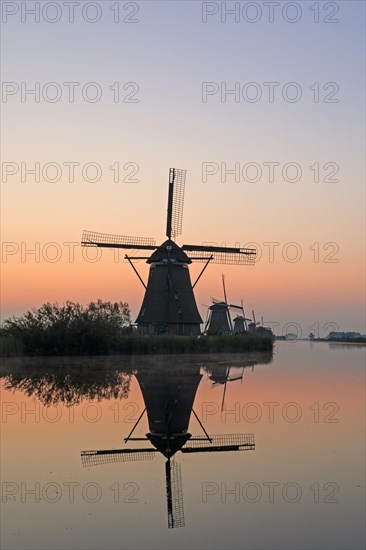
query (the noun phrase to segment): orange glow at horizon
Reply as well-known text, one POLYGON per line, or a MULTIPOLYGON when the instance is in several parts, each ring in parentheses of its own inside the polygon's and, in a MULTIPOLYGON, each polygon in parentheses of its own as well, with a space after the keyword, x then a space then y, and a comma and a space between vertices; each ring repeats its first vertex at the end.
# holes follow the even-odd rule
MULTIPOLYGON (((324 321, 336 320, 337 307, 361 309, 360 297, 364 291, 361 266, 357 273, 344 264, 315 264, 308 260, 294 265, 281 259, 271 264, 264 256, 255 266, 236 266, 210 265, 195 288, 195 297, 202 316, 206 314, 206 305, 210 305, 212 297, 221 299, 223 295, 221 273, 225 274, 229 302, 239 304, 243 298, 247 314, 254 308, 257 316, 263 315, 289 321, 300 309, 303 316, 311 315, 314 322, 319 319, 314 316, 314 310, 321 305, 324 311, 324 321)), ((63 302, 70 300, 85 304, 98 299, 128 302, 132 311, 132 319, 136 316, 143 299, 144 289, 131 268, 121 254, 117 263, 111 251, 104 251, 98 262, 83 259, 81 246, 75 247, 74 261, 70 263, 69 248, 59 244, 60 260, 54 263, 44 260, 41 247, 39 258, 30 252, 22 258, 20 251, 13 255, 8 255, 2 266, 2 310, 4 319, 14 312, 18 315, 33 307, 39 307, 46 302, 63 302)), ((147 282, 149 266, 141 260, 135 264, 143 279, 147 282)), ((190 269, 191 279, 193 284, 204 264, 191 264, 190 269)), ((52 261, 56 256, 56 248, 48 248, 48 254, 52 261)))

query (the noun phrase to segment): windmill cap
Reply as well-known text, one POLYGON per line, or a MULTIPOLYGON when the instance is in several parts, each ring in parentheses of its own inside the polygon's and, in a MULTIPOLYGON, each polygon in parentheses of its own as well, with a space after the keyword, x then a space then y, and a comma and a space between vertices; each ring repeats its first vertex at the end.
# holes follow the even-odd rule
POLYGON ((225 302, 217 302, 213 304, 209 307, 209 309, 214 310, 214 309, 219 310, 226 310, 228 306, 229 305, 225 302))
POLYGON ((147 261, 147 263, 152 263, 159 262, 165 260, 173 260, 179 262, 188 264, 192 262, 190 259, 181 248, 172 240, 168 239, 157 248, 150 257, 147 261))
POLYGON ((173 435, 168 437, 166 435, 162 436, 150 434, 146 434, 146 436, 151 442, 157 450, 163 454, 167 458, 171 458, 175 453, 181 449, 190 438, 191 434, 187 433, 185 434, 178 434, 174 436, 173 435))

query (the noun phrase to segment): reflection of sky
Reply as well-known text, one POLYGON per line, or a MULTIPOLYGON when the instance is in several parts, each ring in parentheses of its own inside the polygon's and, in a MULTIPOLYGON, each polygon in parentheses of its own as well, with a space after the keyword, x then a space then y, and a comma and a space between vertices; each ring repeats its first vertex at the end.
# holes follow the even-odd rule
MULTIPOLYGON (((3 188, 8 210, 4 217, 4 241, 78 242, 82 227, 114 233, 163 237, 168 166, 174 165, 188 168, 184 234, 184 242, 242 242, 299 242, 304 254, 298 266, 284 262, 280 252, 274 266, 267 261, 251 271, 226 268, 238 299, 244 292, 243 278, 253 306, 261 308, 265 316, 288 322, 295 317, 305 324, 335 320, 345 329, 364 330, 360 305, 362 262, 360 236, 363 232, 362 218, 363 138, 363 2, 339 2, 339 24, 312 24, 311 2, 302 2, 304 16, 297 24, 263 20, 255 24, 228 22, 222 25, 218 15, 201 24, 201 2, 140 2, 139 24, 114 24, 104 2, 105 14, 97 24, 88 24, 76 17, 75 23, 23 24, 14 16, 3 27, 3 80, 19 82, 99 82, 105 94, 99 103, 21 103, 15 96, 2 105, 7 140, 3 144, 3 160, 18 162, 98 162, 104 170, 100 183, 66 182, 66 175, 57 183, 21 184, 17 175, 3 188), (304 179, 296 185, 284 182, 249 184, 221 183, 218 176, 201 183, 201 162, 228 163, 298 162, 303 168, 304 179), (217 95, 201 103, 201 85, 203 81, 226 82, 229 89, 235 82, 299 82, 304 96, 300 102, 220 103, 217 95), (336 162, 340 167, 341 184, 314 184, 309 166, 316 162, 336 162), (116 82, 136 82, 140 85, 139 104, 114 104, 108 86, 116 82), (313 243, 337 242, 341 264, 314 264, 308 247, 313 243), (309 85, 336 81, 340 85, 339 104, 312 103, 309 85), (138 162, 140 184, 115 184, 109 167, 115 162, 138 162), (282 293, 280 315, 278 302, 271 304, 272 295, 282 293)), ((73 265, 64 259, 56 264, 25 262, 12 258, 6 267, 4 284, 10 296, 4 305, 5 316, 43 302, 70 298, 85 301, 98 297, 129 300, 136 316, 141 299, 138 281, 134 281, 125 265, 108 280, 108 266, 104 263, 99 277, 79 256, 73 265), (19 286, 28 288, 19 296, 19 286)), ((211 267, 203 287, 197 288, 199 304, 217 292, 221 267, 211 267)))
MULTIPOLYGON (((177 454, 177 460, 181 463, 186 527, 172 532, 167 529, 163 456, 158 455, 154 461, 110 464, 88 469, 81 468, 80 450, 123 447, 123 439, 134 425, 126 420, 132 411, 136 417, 144 407, 137 381, 133 379, 128 400, 100 402, 101 420, 95 423, 85 421, 81 405, 73 408, 74 422, 69 422, 71 412, 62 407, 62 419, 57 424, 41 420, 38 424, 31 416, 22 424, 19 413, 3 424, 3 480, 25 481, 30 488, 36 481, 62 483, 72 481, 81 484, 75 488, 75 503, 70 504, 66 493, 56 504, 44 502, 34 505, 30 496, 25 504, 8 502, 4 507, 3 520, 7 525, 4 537, 6 548, 59 548, 62 540, 62 548, 187 548, 295 548, 301 543, 302 548, 362 548, 362 517, 363 455, 364 425, 360 420, 364 406, 361 377, 364 351, 356 348, 330 350, 328 344, 282 343, 277 345, 274 363, 245 370, 243 381, 227 384, 226 409, 235 410, 239 407, 239 419, 233 413, 222 419, 220 411, 208 416, 204 425, 210 434, 251 432, 255 434, 256 450, 251 452, 189 455, 177 454), (229 489, 239 482, 241 490, 249 481, 259 484, 264 493, 257 503, 249 503, 242 498, 236 504, 233 496, 221 503, 221 482, 229 489), (83 502, 78 488, 89 482, 98 483, 102 489, 101 500, 95 504, 83 502), (138 484, 137 503, 114 503, 112 485, 120 483, 121 500, 133 489, 125 483, 132 482, 138 484), (282 488, 288 482, 297 482, 303 493, 298 503, 287 503, 282 496, 282 488), (290 403, 296 403, 303 417, 295 424, 284 419, 282 413, 290 403), (328 481, 339 485, 338 503, 323 503, 333 486, 323 489, 328 481), (202 503, 202 483, 214 483, 219 492, 202 503), (248 407, 254 402, 263 415, 256 423, 247 421, 255 410, 248 407), (268 482, 277 483, 274 503, 268 502, 268 482), (314 493, 308 488, 319 482, 320 502, 314 504, 314 493), (269 421, 267 402, 276 403, 273 423, 269 421), (315 403, 319 403, 319 422, 314 421, 315 403), (331 418, 340 422, 326 423, 326 415, 335 411, 331 418), (323 408, 334 402, 340 410, 323 408), (121 416, 115 420, 117 406, 121 416)), ((203 420, 208 403, 219 410, 223 387, 213 387, 208 379, 202 379, 193 408, 203 420)), ((3 401, 16 402, 30 410, 36 403, 21 393, 3 391, 3 401)), ((198 423, 192 417, 189 430, 195 435, 200 433, 198 423)), ((144 419, 136 434, 144 435, 148 428, 144 419)))

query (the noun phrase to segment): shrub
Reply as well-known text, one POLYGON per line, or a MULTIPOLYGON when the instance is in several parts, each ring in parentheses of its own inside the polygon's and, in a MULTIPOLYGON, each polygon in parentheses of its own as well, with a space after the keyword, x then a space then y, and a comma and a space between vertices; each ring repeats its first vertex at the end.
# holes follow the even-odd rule
POLYGON ((115 303, 99 301, 91 302, 85 307, 77 303, 68 301, 63 305, 46 303, 38 309, 32 309, 19 318, 14 317, 5 321, 1 336, 7 340, 12 338, 19 342, 25 355, 60 355, 89 354, 94 355, 105 354, 115 349, 121 336, 130 332, 130 311, 127 303, 115 303))

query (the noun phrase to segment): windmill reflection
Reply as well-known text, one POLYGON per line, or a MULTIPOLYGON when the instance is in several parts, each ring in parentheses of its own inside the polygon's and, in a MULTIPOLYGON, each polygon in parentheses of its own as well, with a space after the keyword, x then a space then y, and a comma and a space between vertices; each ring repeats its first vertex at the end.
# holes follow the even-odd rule
POLYGON ((220 357, 220 361, 215 356, 187 358, 183 356, 165 357, 150 356, 142 359, 138 357, 122 358, 87 358, 59 361, 22 359, 2 371, 5 388, 35 397, 46 406, 62 403, 71 406, 81 404, 83 400, 119 399, 128 398, 132 376, 136 376, 146 407, 125 439, 125 448, 81 451, 82 465, 88 467, 105 463, 152 460, 158 452, 165 457, 166 496, 169 528, 184 527, 184 518, 181 467, 175 456, 179 451, 184 454, 195 453, 227 452, 255 450, 254 434, 232 434, 212 435, 207 433, 194 408, 194 403, 198 387, 204 376, 212 381, 213 387, 223 386, 223 406, 228 382, 242 381, 246 369, 258 364, 271 363, 272 353, 248 353, 233 362, 232 356, 220 357), (135 430, 146 413, 149 430, 144 437, 134 437, 135 430), (194 436, 188 431, 192 414, 200 426, 202 434, 194 436), (142 445, 138 448, 128 448, 129 442, 149 442, 151 446, 142 445))
MULTIPOLYGON (((251 367, 251 370, 254 371, 254 367, 258 362, 258 358, 252 359, 248 358, 243 362, 241 366, 231 366, 229 365, 224 367, 222 364, 215 364, 211 367, 209 367, 209 377, 212 381, 213 388, 219 386, 223 386, 223 390, 221 406, 221 412, 223 412, 224 408, 227 386, 228 382, 240 381, 241 382, 243 381, 244 373, 245 368, 251 367)), ((269 355, 268 357, 268 361, 266 360, 263 362, 269 362, 269 355)))
MULTIPOLYGON (((143 447, 135 449, 114 449, 83 451, 81 454, 83 466, 87 467, 110 462, 144 460, 152 460, 158 451, 166 458, 165 467, 168 528, 184 527, 183 493, 182 488, 181 467, 175 456, 178 451, 185 454, 192 453, 225 452, 255 450, 254 434, 232 434, 212 435, 208 434, 193 407, 197 390, 203 375, 200 366, 188 365, 180 368, 164 369, 138 369, 135 375, 139 383, 146 407, 125 439, 125 443, 132 441, 149 441, 153 447, 143 447), (132 437, 145 412, 147 415, 149 430, 145 437, 132 437), (192 412, 202 430, 202 436, 194 436, 188 432, 189 424, 192 412)), ((211 371, 211 377, 222 380, 225 384, 230 378, 230 368, 216 365, 211 371)))
POLYGON ((224 369, 216 367, 213 368, 209 377, 212 381, 214 387, 219 386, 223 386, 223 392, 221 406, 221 411, 223 411, 224 407, 227 385, 228 382, 239 381, 237 380, 243 381, 244 372, 245 366, 238 368, 229 366, 224 369))

